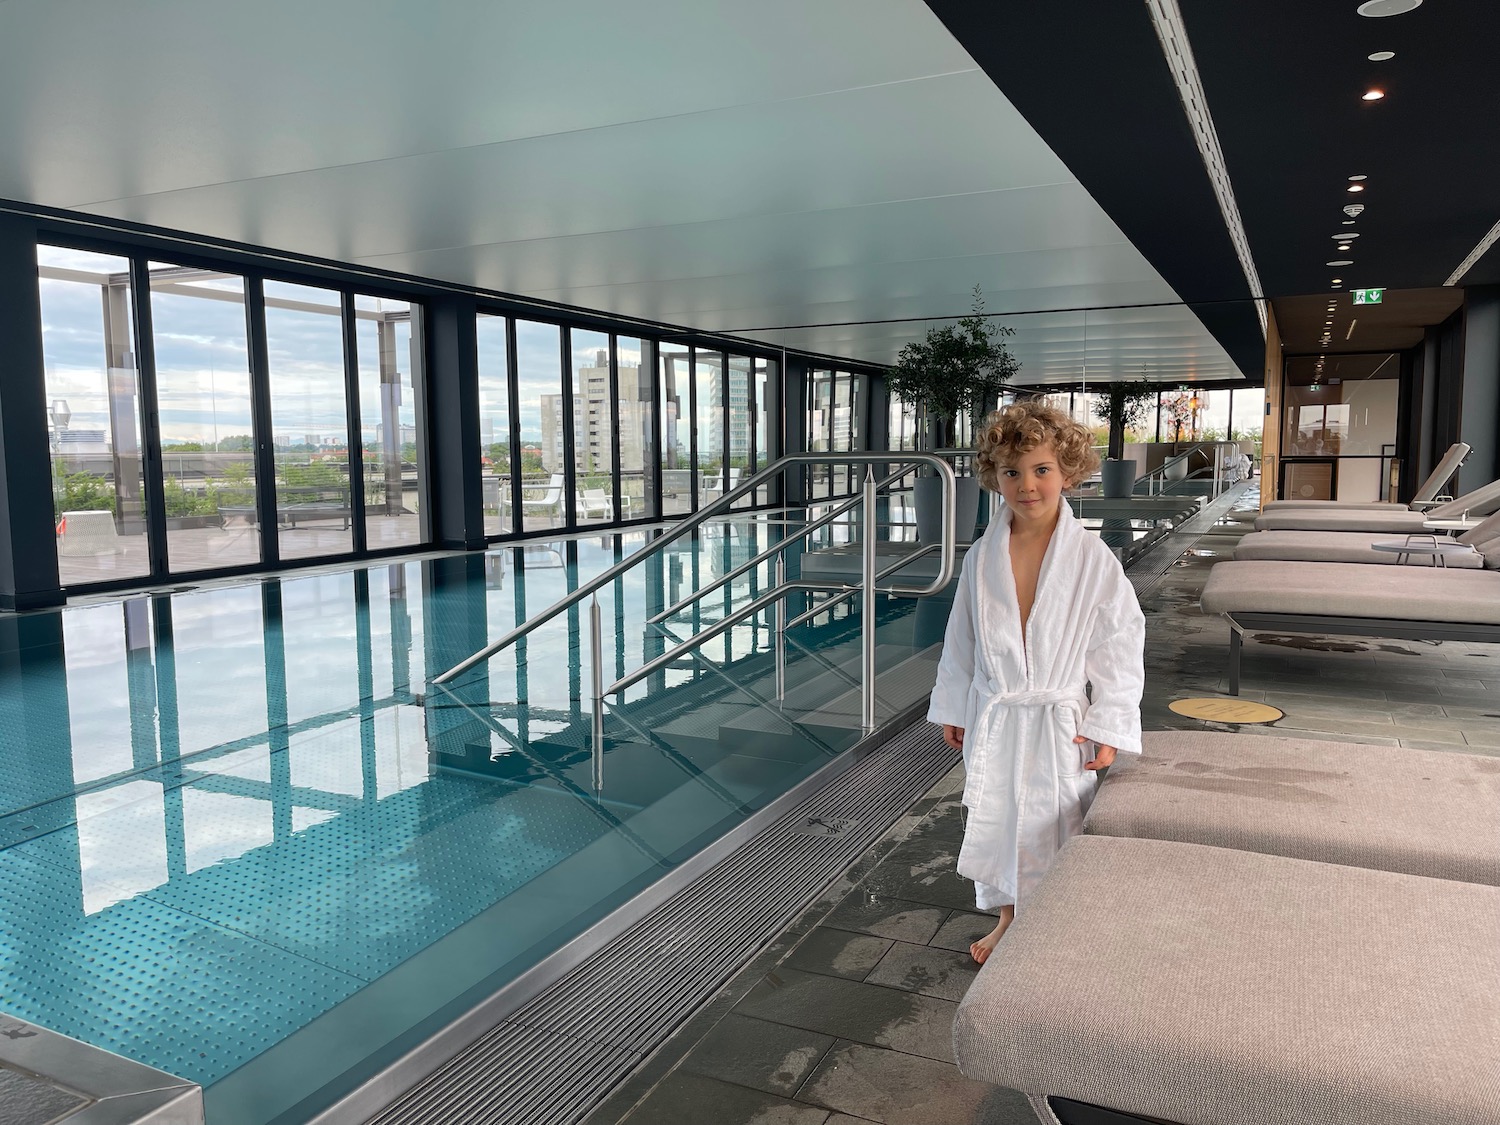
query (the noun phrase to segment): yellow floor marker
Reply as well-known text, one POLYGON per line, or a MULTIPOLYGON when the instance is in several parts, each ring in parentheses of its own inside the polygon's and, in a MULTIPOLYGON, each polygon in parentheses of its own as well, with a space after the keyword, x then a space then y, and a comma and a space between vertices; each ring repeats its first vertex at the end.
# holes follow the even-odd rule
POLYGON ((1252 724, 1273 722, 1283 717, 1284 712, 1277 708, 1263 703, 1223 697, 1197 697, 1174 700, 1168 705, 1171 711, 1189 718, 1231 724, 1252 724))

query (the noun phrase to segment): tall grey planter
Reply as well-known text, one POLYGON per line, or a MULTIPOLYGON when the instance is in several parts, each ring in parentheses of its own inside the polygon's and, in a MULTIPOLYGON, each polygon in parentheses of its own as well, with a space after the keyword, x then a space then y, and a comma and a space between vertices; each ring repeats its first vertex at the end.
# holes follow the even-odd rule
POLYGON ((1137 465, 1133 459, 1119 459, 1117 460, 1103 460, 1101 467, 1101 496, 1118 498, 1131 496, 1136 477, 1137 465))
MULTIPOLYGON (((918 477, 913 484, 913 500, 919 544, 930 544, 940 542, 942 526, 942 481, 937 477, 918 477)), ((961 477, 956 479, 955 508, 957 542, 972 542, 979 512, 980 488, 976 477, 961 477)))

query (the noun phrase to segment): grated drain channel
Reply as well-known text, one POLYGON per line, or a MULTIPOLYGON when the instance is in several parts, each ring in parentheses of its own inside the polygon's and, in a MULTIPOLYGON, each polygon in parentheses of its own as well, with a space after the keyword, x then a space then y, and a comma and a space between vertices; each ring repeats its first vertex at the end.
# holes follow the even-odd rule
POLYGON ((857 759, 597 953, 521 1007, 373 1117, 368 1125, 465 1125, 502 1121, 562 1125, 580 1120, 747 962, 768 944, 956 763, 960 756, 923 722, 891 735, 878 748, 851 750, 857 759))

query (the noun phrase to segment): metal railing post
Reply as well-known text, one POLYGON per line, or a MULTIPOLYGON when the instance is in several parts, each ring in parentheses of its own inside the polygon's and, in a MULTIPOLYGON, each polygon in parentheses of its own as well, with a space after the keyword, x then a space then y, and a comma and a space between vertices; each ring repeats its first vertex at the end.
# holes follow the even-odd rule
POLYGON ((589 611, 589 619, 591 654, 591 676, 593 692, 592 738, 593 786, 597 797, 602 791, 603 783, 604 732, 603 727, 604 686, 601 612, 596 596, 592 599, 589 611))
MULTIPOLYGON (((780 597, 775 604, 775 691, 778 704, 785 701, 785 633, 787 625, 786 597, 780 597)), ((786 581, 786 568, 784 554, 778 553, 775 560, 774 585, 776 589, 784 589, 786 581)))
MULTIPOLYGON (((862 727, 867 735, 875 729, 876 626, 876 502, 877 490, 872 468, 867 468, 863 489, 863 533, 862 566, 863 606, 862 637, 862 727)), ((950 532, 952 524, 950 520, 944 530, 950 532)))

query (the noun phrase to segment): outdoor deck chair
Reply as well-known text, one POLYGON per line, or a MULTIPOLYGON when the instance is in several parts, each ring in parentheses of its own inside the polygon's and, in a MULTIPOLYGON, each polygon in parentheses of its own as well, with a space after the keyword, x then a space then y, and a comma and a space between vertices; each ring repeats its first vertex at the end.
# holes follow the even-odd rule
POLYGON ((1471 447, 1465 442, 1457 442, 1450 446, 1433 471, 1417 490, 1409 504, 1374 501, 1301 500, 1295 499, 1274 500, 1263 505, 1263 511, 1283 511, 1292 509, 1333 510, 1423 510, 1439 503, 1438 497, 1470 452, 1471 447))
POLYGON ((577 516, 582 519, 601 518, 607 520, 613 520, 613 503, 608 493, 603 489, 583 489, 576 504, 577 516))
POLYGON ((564 483, 564 475, 560 473, 553 473, 542 496, 536 499, 522 499, 522 513, 562 515, 562 494, 564 483))
POLYGON ((1421 512, 1398 508, 1386 510, 1304 509, 1296 508, 1263 512, 1255 521, 1255 530, 1344 531, 1361 531, 1385 533, 1420 533, 1426 530, 1423 523, 1429 519, 1456 519, 1466 515, 1473 517, 1487 516, 1500 509, 1500 481, 1493 482, 1421 512))
POLYGON ((1223 615, 1230 625, 1229 694, 1239 694, 1241 644, 1245 634, 1259 632, 1500 643, 1500 563, 1500 538, 1478 545, 1487 569, 1445 569, 1411 566, 1399 568, 1328 562, 1237 560, 1215 564, 1199 598, 1203 613, 1223 615))
POLYGON ((1495 513, 1454 539, 1438 534, 1276 530, 1252 532, 1240 538, 1234 549, 1235 560, 1305 561, 1395 565, 1404 562, 1425 562, 1451 568, 1481 569, 1485 564, 1485 557, 1478 549, 1480 545, 1500 536, 1500 513, 1495 513), (1411 546, 1413 550, 1404 554, 1394 549, 1398 545, 1411 546))

